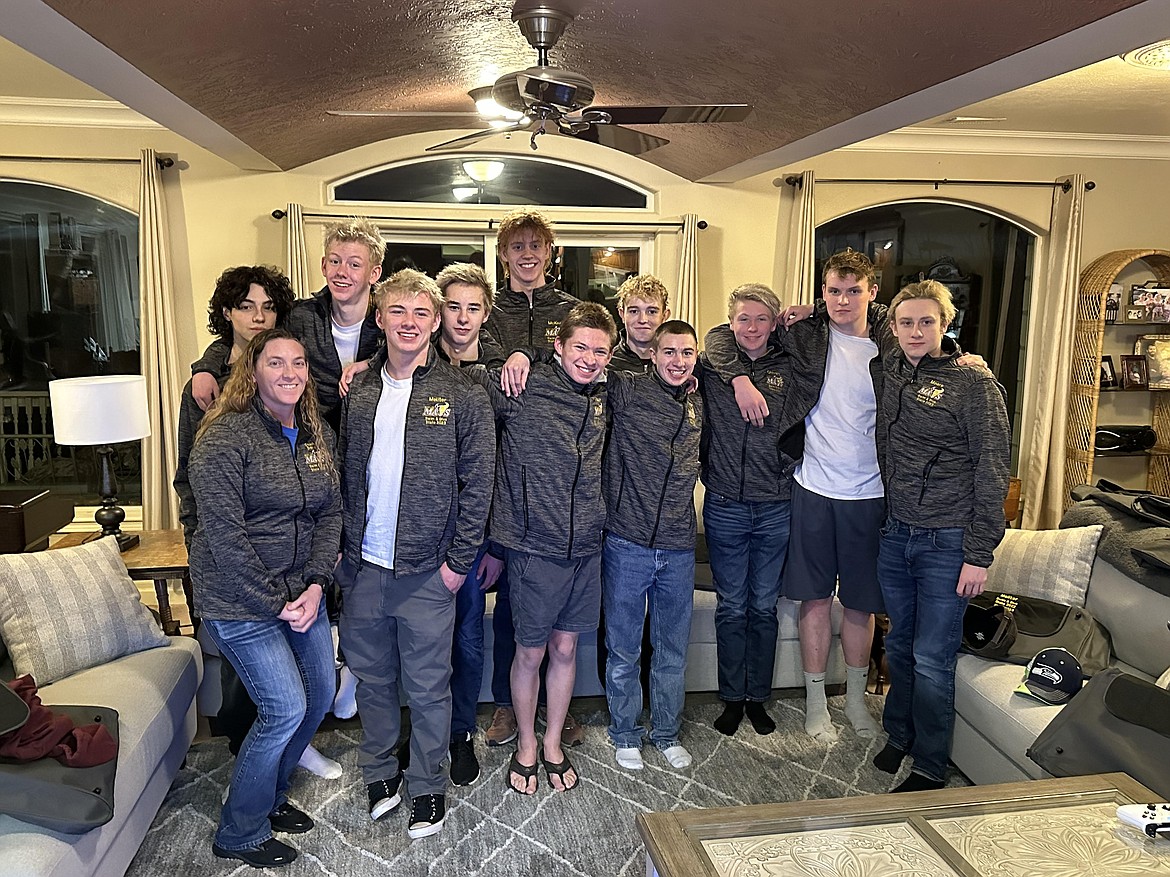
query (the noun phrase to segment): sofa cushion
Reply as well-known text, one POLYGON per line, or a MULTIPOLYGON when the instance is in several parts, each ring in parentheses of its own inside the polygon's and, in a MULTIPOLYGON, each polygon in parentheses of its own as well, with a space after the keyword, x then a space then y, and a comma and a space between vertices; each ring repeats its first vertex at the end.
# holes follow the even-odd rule
POLYGON ((1069 606, 1084 606, 1097 547, 1104 527, 1098 525, 1066 529, 1033 531, 1009 529, 995 552, 993 563, 988 570, 986 590, 1016 595, 1036 597, 1069 606))
POLYGON ((1170 631, 1166 628, 1170 617, 1170 598, 1149 588, 1120 571, 1106 560, 1099 558, 1095 562, 1085 606, 1111 634, 1114 656, 1154 680, 1165 670, 1170 649, 1170 631))
POLYGON ((1025 667, 961 654, 956 668, 955 689, 955 711, 980 732, 996 749, 1007 757, 1022 771, 1035 779, 1045 777, 1043 770, 1026 756, 1026 750, 1062 707, 1045 704, 1037 700, 1014 693, 1025 672, 1025 667))
POLYGON ((106 663, 121 656, 166 645, 167 641, 148 609, 141 602, 139 592, 130 579, 114 538, 104 538, 76 547, 32 553, 0 555, 0 634, 7 646, 17 675, 30 674, 41 687, 78 671, 106 663))

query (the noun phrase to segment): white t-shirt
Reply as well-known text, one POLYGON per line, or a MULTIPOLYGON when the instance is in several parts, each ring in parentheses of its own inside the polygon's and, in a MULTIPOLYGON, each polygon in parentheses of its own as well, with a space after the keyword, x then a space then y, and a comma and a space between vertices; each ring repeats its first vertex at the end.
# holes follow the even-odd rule
POLYGON ((880 498, 884 493, 878 466, 875 436, 876 426, 876 402, 869 364, 878 353, 877 344, 870 338, 847 335, 830 324, 830 340, 824 381, 818 402, 805 420, 806 431, 803 457, 796 468, 795 479, 807 490, 829 498, 850 500, 880 498))
POLYGON ((359 321, 351 326, 341 326, 336 321, 331 319, 333 340, 343 368, 351 364, 357 359, 357 355, 362 327, 364 321, 359 321))
POLYGON ((362 543, 362 555, 364 559, 387 569, 393 568, 404 462, 405 425, 413 378, 400 381, 390 377, 383 368, 381 375, 383 385, 375 416, 373 445, 367 467, 366 527, 362 543))

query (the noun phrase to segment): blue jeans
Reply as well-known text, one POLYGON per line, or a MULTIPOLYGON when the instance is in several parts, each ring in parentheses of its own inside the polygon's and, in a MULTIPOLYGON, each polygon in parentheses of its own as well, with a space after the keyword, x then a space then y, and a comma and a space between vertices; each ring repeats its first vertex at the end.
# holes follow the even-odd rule
POLYGON ((638 724, 643 709, 640 662, 644 620, 648 607, 653 650, 650 680, 651 722, 650 741, 661 750, 677 745, 685 693, 684 676, 693 604, 695 551, 651 549, 608 533, 603 550, 603 597, 607 616, 606 641, 608 652, 604 686, 610 714, 609 736, 616 747, 640 747, 647 730, 638 724))
POLYGON ((241 745, 233 770, 229 796, 222 810, 214 842, 226 851, 254 847, 273 837, 268 815, 286 801, 289 778, 332 703, 335 688, 333 646, 325 603, 322 599, 316 620, 306 633, 295 633, 286 621, 242 621, 203 619, 220 652, 233 665, 257 708, 257 718, 241 745))
POLYGON ((719 690, 719 698, 725 702, 766 701, 771 693, 778 628, 777 609, 790 526, 790 505, 789 501, 769 502, 740 502, 708 491, 704 501, 703 518, 717 600, 715 616, 719 690))
POLYGON ((511 667, 515 657, 515 637, 506 565, 496 583, 496 599, 492 622, 493 626, 493 667, 491 684, 493 700, 497 707, 512 707, 510 675, 511 667))
POLYGON ((877 572, 891 627, 884 640, 891 682, 882 719, 891 745, 912 755, 914 772, 941 783, 945 777, 954 723, 954 677, 967 599, 959 596, 956 591, 963 560, 963 528, 922 528, 889 519, 882 529, 877 572))
POLYGON ((484 646, 483 619, 485 608, 485 594, 481 588, 482 580, 478 573, 480 563, 486 551, 486 544, 479 551, 463 585, 456 594, 454 631, 451 662, 452 666, 451 687, 452 703, 451 738, 476 731, 476 711, 484 666, 484 646))

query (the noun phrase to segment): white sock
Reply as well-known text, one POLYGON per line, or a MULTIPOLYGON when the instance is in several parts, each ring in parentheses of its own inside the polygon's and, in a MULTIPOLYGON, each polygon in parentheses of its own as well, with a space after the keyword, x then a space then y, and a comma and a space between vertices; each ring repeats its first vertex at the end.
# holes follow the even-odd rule
POLYGON ((806 692, 806 708, 805 729, 807 733, 819 742, 826 743, 836 741, 838 733, 828 713, 825 689, 825 673, 810 673, 804 672, 806 692))
POLYGON ((340 669, 345 665, 339 658, 339 627, 335 624, 331 626, 331 631, 335 661, 335 669, 340 669))
POLYGON ((339 688, 333 703, 333 714, 340 719, 349 719, 357 714, 356 691, 357 679, 348 666, 343 666, 341 670, 339 688))
POLYGON ((298 762, 298 766, 306 769, 320 777, 328 779, 336 779, 341 777, 343 772, 339 763, 326 757, 311 744, 305 749, 298 762))
POLYGON ((847 673, 846 705, 845 712, 848 719, 860 737, 869 739, 877 735, 879 727, 866 706, 866 688, 868 681, 869 668, 846 665, 847 673))

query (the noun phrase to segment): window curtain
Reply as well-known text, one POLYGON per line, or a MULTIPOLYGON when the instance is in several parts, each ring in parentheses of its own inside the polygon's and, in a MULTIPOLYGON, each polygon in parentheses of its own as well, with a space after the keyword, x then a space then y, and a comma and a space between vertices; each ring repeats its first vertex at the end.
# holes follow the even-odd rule
POLYGON ((812 170, 801 172, 799 185, 793 186, 783 183, 780 201, 779 225, 783 222, 788 197, 784 192, 790 190, 792 202, 788 211, 787 244, 784 250, 784 262, 778 266, 775 274, 776 292, 784 304, 813 304, 818 282, 815 276, 815 223, 814 200, 815 178, 812 170))
POLYGON ((140 274, 142 371, 146 381, 151 434, 143 442, 142 465, 143 524, 145 529, 170 529, 178 526, 178 501, 171 484, 177 467, 177 430, 180 396, 186 379, 179 370, 175 349, 167 336, 174 331, 173 289, 163 176, 152 148, 142 150, 139 225, 139 268, 140 274))
POLYGON ((698 328, 698 214, 685 214, 682 218, 682 228, 680 246, 680 259, 677 288, 672 316, 685 321, 698 328))
POLYGON ((140 311, 139 278, 134 274, 126 236, 112 229, 107 229, 97 237, 99 287, 101 298, 99 334, 98 343, 109 352, 138 350, 140 336, 138 323, 140 311))
POLYGON ((1022 422, 1028 423, 1031 431, 1021 455, 1020 467, 1024 505, 1023 526, 1028 529, 1049 529, 1057 527, 1067 500, 1064 472, 1066 428, 1079 277, 1085 182, 1082 174, 1056 180, 1058 184, 1068 181, 1072 185, 1066 193, 1060 185, 1054 186, 1046 259, 1030 320, 1029 343, 1031 354, 1028 370, 1031 392, 1024 402, 1022 422))
POLYGON ((286 208, 285 249, 287 275, 298 298, 309 297, 314 290, 311 286, 312 282, 309 271, 303 212, 302 205, 289 203, 286 208))

